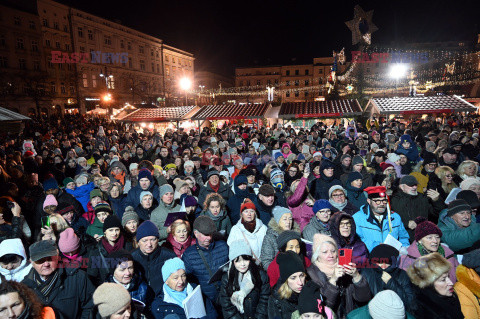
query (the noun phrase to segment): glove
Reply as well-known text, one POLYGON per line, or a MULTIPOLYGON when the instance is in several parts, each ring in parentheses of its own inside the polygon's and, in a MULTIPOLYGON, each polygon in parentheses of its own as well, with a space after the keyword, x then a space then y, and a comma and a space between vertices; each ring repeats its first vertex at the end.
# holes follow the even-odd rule
POLYGON ((245 293, 242 291, 237 291, 233 293, 230 299, 231 299, 232 304, 236 307, 241 314, 244 314, 243 302, 245 297, 245 293))

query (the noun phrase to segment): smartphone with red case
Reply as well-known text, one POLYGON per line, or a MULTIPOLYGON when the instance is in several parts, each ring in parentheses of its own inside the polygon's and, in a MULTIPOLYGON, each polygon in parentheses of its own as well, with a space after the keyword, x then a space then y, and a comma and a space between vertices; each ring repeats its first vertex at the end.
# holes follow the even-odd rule
POLYGON ((352 257, 353 249, 346 248, 342 248, 338 250, 339 261, 339 265, 344 266, 342 265, 347 265, 352 262, 352 257))

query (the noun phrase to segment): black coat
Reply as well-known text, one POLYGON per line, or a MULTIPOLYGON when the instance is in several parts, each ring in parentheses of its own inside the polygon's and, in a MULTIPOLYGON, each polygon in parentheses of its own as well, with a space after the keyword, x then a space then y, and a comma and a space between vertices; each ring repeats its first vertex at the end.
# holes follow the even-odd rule
POLYGON ((54 284, 51 293, 46 297, 41 293, 40 288, 34 278, 34 274, 38 275, 33 267, 22 282, 35 291, 44 306, 48 306, 54 309, 57 319, 88 319, 93 307, 93 302, 92 298, 95 288, 88 278, 86 273, 75 268, 58 268, 59 277, 54 284))
POLYGON ((311 195, 316 199, 314 200, 324 199, 328 200, 329 198, 329 190, 332 186, 337 185, 342 186, 341 181, 333 177, 327 178, 321 171, 321 177, 314 180, 313 180, 311 185, 310 190, 311 195))
POLYGON ((279 287, 282 285, 278 282, 268 300, 268 319, 291 319, 292 313, 296 311, 298 307, 298 298, 299 294, 292 292, 290 299, 280 299, 278 292, 279 287))
POLYGON ((461 311, 461 306, 457 295, 454 293, 452 297, 441 296, 435 291, 433 287, 429 287, 421 289, 415 286, 416 297, 415 301, 413 314, 416 319, 429 319, 433 318, 440 319, 463 319, 464 317, 461 311))
POLYGON ((270 295, 270 288, 268 276, 266 272, 260 269, 260 276, 263 284, 259 287, 255 287, 245 298, 243 303, 244 309, 244 314, 241 314, 238 310, 232 303, 229 296, 227 295, 228 273, 223 274, 220 291, 219 300, 224 318, 247 319, 267 319, 268 314, 267 313, 268 300, 270 295))

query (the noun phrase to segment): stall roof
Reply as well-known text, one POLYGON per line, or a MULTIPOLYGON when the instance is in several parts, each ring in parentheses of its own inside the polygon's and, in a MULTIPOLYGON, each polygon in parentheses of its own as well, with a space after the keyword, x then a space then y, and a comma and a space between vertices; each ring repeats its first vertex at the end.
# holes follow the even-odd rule
POLYGON ((379 98, 370 99, 366 108, 370 113, 391 114, 414 114, 437 113, 446 113, 472 111, 476 111, 477 110, 472 104, 457 96, 453 95, 449 96, 444 95, 442 96, 431 96, 409 97, 379 98))
POLYGON ((133 112, 121 119, 121 121, 132 122, 154 122, 175 121, 179 121, 184 120, 188 118, 189 113, 194 114, 199 108, 193 105, 191 106, 168 107, 158 108, 141 108, 133 112))
POLYGON ((30 120, 30 118, 21 114, 18 113, 2 107, 0 107, 0 121, 19 121, 30 120))
POLYGON ((362 114, 362 109, 359 103, 356 99, 345 99, 343 100, 332 100, 309 102, 291 102, 283 103, 280 110, 279 115, 280 118, 311 118, 330 117, 353 116, 362 114))
POLYGON ((263 103, 250 103, 246 104, 231 104, 213 105, 209 105, 204 107, 195 114, 192 118, 192 120, 233 120, 246 119, 263 118, 266 112, 270 105, 263 103))

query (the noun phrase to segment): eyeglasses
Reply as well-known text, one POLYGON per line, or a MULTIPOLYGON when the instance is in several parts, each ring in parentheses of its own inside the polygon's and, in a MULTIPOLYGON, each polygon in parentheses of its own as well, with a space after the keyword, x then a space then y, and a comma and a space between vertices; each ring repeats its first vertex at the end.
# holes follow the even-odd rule
POLYGON ((385 203, 384 204, 388 203, 388 200, 386 199, 375 199, 371 201, 375 202, 374 203, 378 205, 379 204, 385 203))
POLYGON ((445 175, 446 178, 453 178, 453 175, 445 175))
POLYGON ((351 223, 349 222, 344 222, 346 223, 341 223, 339 224, 339 228, 351 228, 351 223))

